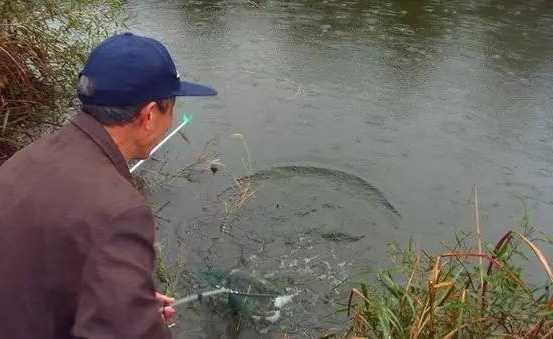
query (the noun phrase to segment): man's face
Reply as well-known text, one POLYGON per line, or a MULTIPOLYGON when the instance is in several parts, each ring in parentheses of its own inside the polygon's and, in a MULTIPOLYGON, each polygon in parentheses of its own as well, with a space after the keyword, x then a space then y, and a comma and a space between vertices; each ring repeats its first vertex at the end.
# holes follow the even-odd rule
POLYGON ((163 107, 154 102, 151 102, 144 107, 141 113, 141 120, 139 127, 139 131, 137 134, 137 151, 139 159, 147 159, 151 151, 162 139, 170 127, 173 119, 175 102, 168 102, 166 106, 166 111, 163 111, 163 107))

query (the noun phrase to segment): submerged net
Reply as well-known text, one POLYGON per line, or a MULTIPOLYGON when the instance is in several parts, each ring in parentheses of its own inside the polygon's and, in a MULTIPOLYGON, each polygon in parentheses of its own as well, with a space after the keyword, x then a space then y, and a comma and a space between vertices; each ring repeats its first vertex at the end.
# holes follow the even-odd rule
MULTIPOLYGON (((206 321, 201 333, 218 327, 217 321, 232 319, 232 323, 241 322, 241 337, 246 338, 245 328, 254 329, 257 334, 267 331, 278 331, 302 337, 307 329, 316 330, 321 326, 328 328, 343 326, 343 315, 336 316, 334 312, 346 298, 346 285, 382 261, 386 254, 386 244, 389 238, 399 239, 400 213, 377 187, 359 176, 337 170, 308 166, 285 166, 263 170, 237 180, 236 185, 219 193, 215 201, 206 201, 200 217, 179 225, 176 230, 179 240, 177 246, 186 251, 182 256, 187 259, 185 277, 177 289, 185 295, 222 287, 251 294, 264 294, 287 297, 288 304, 275 308, 275 297, 252 297, 229 294, 202 301, 202 305, 192 305, 200 318, 210 317, 217 320, 206 321)), ((228 327, 223 327, 217 334, 228 333, 228 327)), ((186 322, 193 321, 188 313, 186 322)))

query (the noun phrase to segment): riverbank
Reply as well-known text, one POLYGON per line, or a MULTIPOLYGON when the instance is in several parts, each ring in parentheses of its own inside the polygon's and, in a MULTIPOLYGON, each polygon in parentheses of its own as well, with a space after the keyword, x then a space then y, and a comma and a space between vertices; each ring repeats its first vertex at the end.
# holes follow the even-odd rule
POLYGON ((121 4, 117 0, 78 1, 62 2, 38 1, 29 6, 29 1, 11 0, 0 5, 0 79, 0 163, 44 133, 59 127, 77 104, 75 100, 75 85, 80 67, 93 46, 116 29, 121 21, 121 4))
POLYGON ((467 243, 473 240, 469 237, 457 237, 452 247, 435 256, 411 247, 394 250, 391 257, 394 261, 394 267, 378 274, 378 284, 363 283, 357 288, 352 289, 346 310, 353 319, 349 335, 356 337, 375 338, 550 338, 553 333, 553 300, 550 294, 550 288, 553 281, 552 271, 547 259, 537 245, 540 239, 532 239, 527 228, 520 232, 508 231, 496 244, 485 251, 479 252, 467 243), (525 269, 528 260, 537 260, 543 268, 545 279, 542 283, 531 282, 525 269))

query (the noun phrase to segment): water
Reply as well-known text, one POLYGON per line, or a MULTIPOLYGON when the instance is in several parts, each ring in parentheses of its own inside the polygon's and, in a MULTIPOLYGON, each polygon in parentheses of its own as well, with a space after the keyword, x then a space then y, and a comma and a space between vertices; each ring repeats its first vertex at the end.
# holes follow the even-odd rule
POLYGON ((179 100, 177 110, 197 114, 186 132, 190 145, 177 136, 147 165, 155 174, 145 171, 144 176, 159 179, 158 171, 174 174, 203 154, 205 144, 212 139, 205 161, 186 172, 188 180, 177 178, 153 185, 149 197, 159 218, 159 238, 171 260, 181 260, 194 277, 181 280, 179 293, 210 287, 198 272, 239 270, 253 279, 263 279, 282 292, 297 294, 274 324, 241 318, 239 330, 228 314, 213 305, 199 305, 182 311, 174 331, 176 338, 257 337, 309 337, 343 326, 344 316, 332 312, 346 301, 348 281, 367 277, 367 273, 387 263, 386 247, 389 240, 403 243, 412 237, 421 247, 437 249, 457 231, 473 230, 471 199, 473 185, 478 185, 483 236, 492 242, 521 219, 526 204, 536 226, 549 233, 553 218, 553 3, 549 1, 381 1, 223 1, 161 1, 143 0, 127 2, 130 30, 160 39, 170 48, 183 77, 215 86, 220 94, 214 98, 179 100), (308 175, 281 176, 252 183, 248 190, 256 194, 235 209, 236 197, 227 188, 232 186, 232 179, 281 166, 299 166, 324 169, 308 175), (376 189, 402 216, 395 215, 370 192, 358 189, 360 179, 376 189), (218 158, 225 166, 213 176, 207 161, 218 158), (241 132, 249 149, 246 153, 241 139, 230 136, 241 132))

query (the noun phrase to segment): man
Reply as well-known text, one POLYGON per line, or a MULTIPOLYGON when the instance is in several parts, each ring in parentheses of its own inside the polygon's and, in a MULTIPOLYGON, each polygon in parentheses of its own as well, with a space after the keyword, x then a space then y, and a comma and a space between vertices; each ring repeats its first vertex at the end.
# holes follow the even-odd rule
POLYGON ((80 75, 78 93, 83 109, 71 122, 55 134, 45 137, 17 153, 0 167, 0 339, 62 339, 69 338, 108 339, 165 338, 169 336, 165 321, 174 315, 170 298, 155 293, 152 277, 154 257, 154 220, 141 195, 132 185, 127 160, 147 158, 151 150, 161 139, 171 125, 176 96, 207 96, 217 94, 211 88, 180 81, 173 62, 166 48, 155 40, 127 33, 106 40, 93 51, 80 75))

